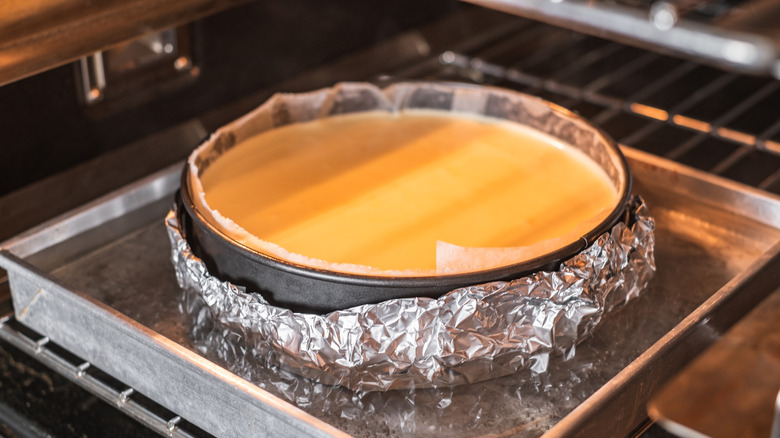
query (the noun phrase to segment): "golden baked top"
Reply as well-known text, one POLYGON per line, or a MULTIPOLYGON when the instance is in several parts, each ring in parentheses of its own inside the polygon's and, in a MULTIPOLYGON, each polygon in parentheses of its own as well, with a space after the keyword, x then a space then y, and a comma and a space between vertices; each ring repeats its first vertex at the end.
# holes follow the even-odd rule
POLYGON ((334 271, 376 275, 436 275, 469 272, 521 262, 575 241, 607 217, 617 202, 619 194, 603 170, 582 152, 536 130, 498 119, 432 110, 407 110, 399 113, 373 112, 343 115, 271 129, 236 145, 211 164, 192 187, 196 204, 216 227, 247 247, 293 263, 334 271))

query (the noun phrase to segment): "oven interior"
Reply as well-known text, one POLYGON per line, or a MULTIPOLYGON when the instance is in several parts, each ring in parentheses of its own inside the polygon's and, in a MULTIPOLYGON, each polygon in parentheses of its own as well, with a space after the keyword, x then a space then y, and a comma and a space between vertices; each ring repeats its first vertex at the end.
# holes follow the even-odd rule
MULTIPOLYGON (((175 166, 213 130, 258 105, 276 91, 306 91, 346 80, 369 81, 384 84, 399 80, 429 79, 494 85, 536 95, 570 109, 593 121, 622 145, 683 165, 682 174, 711 179, 749 198, 758 196, 769 208, 745 207, 744 224, 724 221, 740 238, 758 246, 763 232, 768 246, 753 250, 757 254, 771 251, 778 227, 753 225, 751 214, 772 216, 780 189, 780 87, 777 63, 778 29, 770 24, 775 2, 737 0, 661 2, 616 0, 591 2, 475 2, 481 7, 438 0, 424 7, 405 1, 379 7, 346 0, 326 7, 316 2, 293 6, 274 1, 248 3, 148 37, 142 47, 163 47, 156 58, 144 58, 144 50, 121 45, 0 86, 1 126, 6 146, 0 149, 0 241, 10 248, 36 226, 41 229, 76 208, 175 166), (600 26, 577 15, 586 6, 604 20, 600 26), (624 27, 638 17, 644 20, 634 35, 624 27), (712 44, 700 49, 685 49, 700 37, 712 44)), ((13 434, 32 437, 37 433, 133 436, 157 433, 170 436, 210 436, 202 428, 55 342, 16 320, 8 278, 0 277, 3 380, 0 419, 13 434), (58 415, 46 415, 60 406, 72 406, 58 415)), ((67 241, 54 250, 31 255, 35 266, 46 272, 56 268, 76 289, 89 286, 72 266, 98 266, 101 253, 95 243, 85 243, 82 249, 65 248, 67 241)), ((780 284, 771 269, 776 258, 763 257, 762 277, 755 273, 755 296, 714 316, 720 334, 780 284)), ((665 436, 656 427, 645 433, 646 419, 630 418, 620 433, 665 436)), ((660 203, 671 202, 674 180, 647 189, 660 203)), ((692 208, 705 218, 711 206, 703 201, 692 208)), ((697 341, 693 350, 700 351, 720 337, 697 341)), ((689 303, 675 324, 702 303, 689 303)), ((749 253, 736 243, 721 250, 749 253)), ((547 430, 549 425, 529 429, 529 437, 547 430)), ((713 279, 715 287, 733 280, 727 276, 713 279)), ((323 437, 335 432, 312 429, 307 432, 323 437)), ((630 154, 652 164, 654 159, 637 152, 630 154)), ((668 210, 695 214, 678 205, 668 210)), ((669 220, 685 222, 685 217, 671 215, 669 220)), ((738 273, 751 264, 741 260, 738 273)), ((735 212, 747 201, 736 201, 735 212)), ((676 256, 696 257, 695 251, 676 256)), ((363 429, 346 430, 358 436, 363 429)), ((578 435, 569 428, 562 435, 578 435)))

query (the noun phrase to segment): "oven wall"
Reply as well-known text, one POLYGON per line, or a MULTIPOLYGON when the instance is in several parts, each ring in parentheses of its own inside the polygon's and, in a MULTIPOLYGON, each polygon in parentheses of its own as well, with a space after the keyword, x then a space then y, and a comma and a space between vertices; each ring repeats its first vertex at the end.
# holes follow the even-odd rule
POLYGON ((243 6, 214 15, 193 24, 197 62, 200 72, 196 80, 184 89, 160 93, 151 100, 119 110, 105 111, 101 107, 87 108, 80 102, 75 64, 66 65, 0 88, 0 131, 2 138, 0 149, 0 197, 48 176, 194 117, 202 113, 307 70, 383 40, 399 32, 450 13, 464 6, 450 0, 371 2, 356 0, 337 0, 326 2, 315 0, 270 0, 251 2, 243 6))

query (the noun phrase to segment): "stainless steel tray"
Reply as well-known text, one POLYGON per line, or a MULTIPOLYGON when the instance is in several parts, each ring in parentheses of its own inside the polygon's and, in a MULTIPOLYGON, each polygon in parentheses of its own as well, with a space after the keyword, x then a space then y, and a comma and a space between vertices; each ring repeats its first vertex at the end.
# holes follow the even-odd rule
MULTIPOLYGON (((526 373, 447 391, 452 404, 443 411, 419 403, 406 420, 419 423, 416 434, 467 436, 494 434, 569 436, 617 436, 629 433, 646 419, 645 404, 656 388, 713 341, 724 330, 780 284, 780 198, 626 148, 635 178, 635 190, 645 197, 657 221, 657 275, 647 293, 607 319, 593 337, 579 346, 572 360, 551 359, 550 372, 540 381, 526 373)), ((206 431, 218 436, 340 436, 407 435, 408 430, 380 415, 363 415, 358 422, 322 407, 328 403, 309 403, 306 412, 274 395, 272 386, 265 390, 237 376, 210 358, 198 355, 189 336, 190 322, 179 310, 180 295, 169 259, 169 246, 162 219, 177 188, 180 167, 174 166, 1 244, 0 266, 7 271, 17 320, 206 431)), ((382 396, 387 407, 405 399, 404 393, 389 393, 382 396)), ((328 396, 348 396, 345 390, 332 388, 328 396)))
POLYGON ((718 342, 717 342, 672 379, 652 398, 647 409, 654 420, 666 429, 681 437, 720 437, 763 438, 780 436, 780 408, 778 404, 780 387, 780 326, 777 322, 780 318, 780 287, 731 328, 718 342))

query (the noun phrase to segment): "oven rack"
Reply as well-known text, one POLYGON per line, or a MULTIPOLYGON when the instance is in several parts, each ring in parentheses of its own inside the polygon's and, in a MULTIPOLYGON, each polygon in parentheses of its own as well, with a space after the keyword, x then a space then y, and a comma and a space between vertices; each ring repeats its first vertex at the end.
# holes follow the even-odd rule
POLYGON ((12 311, 0 317, 0 339, 15 347, 87 391, 160 435, 176 438, 206 438, 212 436, 151 400, 138 394, 135 390, 102 372, 88 362, 81 359, 50 341, 48 337, 41 335, 17 322, 12 311))
POLYGON ((775 24, 780 16, 780 4, 772 0, 464 0, 471 3, 587 33, 604 36, 638 46, 658 51, 677 53, 689 58, 696 58, 714 65, 721 65, 741 71, 773 75, 780 79, 780 37, 775 24))
POLYGON ((469 51, 444 51, 428 61, 397 72, 399 77, 461 80, 504 87, 539 96, 579 113, 601 127, 620 143, 773 193, 780 192, 780 81, 766 77, 756 77, 712 68, 690 60, 683 60, 638 49, 616 42, 588 36, 527 20, 524 26, 508 37, 469 51))

